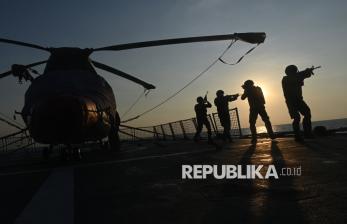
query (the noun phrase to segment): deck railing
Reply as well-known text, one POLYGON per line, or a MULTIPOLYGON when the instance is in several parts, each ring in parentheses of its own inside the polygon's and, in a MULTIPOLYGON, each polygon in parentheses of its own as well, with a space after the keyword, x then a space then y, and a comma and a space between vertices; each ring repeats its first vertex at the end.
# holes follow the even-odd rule
POLYGON ((28 130, 20 130, 20 131, 1 137, 0 138, 0 151, 1 153, 12 152, 22 149, 26 149, 35 150, 36 146, 36 144, 34 140, 30 137, 27 131, 28 130))
MULTIPOLYGON (((122 141, 150 140, 167 140, 188 139, 192 139, 196 131, 197 127, 196 118, 195 117, 187 119, 171 122, 153 126, 137 128, 124 125, 121 125, 120 132, 120 137, 122 141)), ((231 135, 234 136, 241 137, 242 135, 238 111, 237 107, 229 110, 231 121, 231 135)), ((223 132, 223 127, 222 127, 217 113, 208 114, 208 119, 211 125, 212 130, 215 135, 219 134, 223 132)), ((202 132, 202 137, 206 136, 207 132, 205 126, 202 132)))

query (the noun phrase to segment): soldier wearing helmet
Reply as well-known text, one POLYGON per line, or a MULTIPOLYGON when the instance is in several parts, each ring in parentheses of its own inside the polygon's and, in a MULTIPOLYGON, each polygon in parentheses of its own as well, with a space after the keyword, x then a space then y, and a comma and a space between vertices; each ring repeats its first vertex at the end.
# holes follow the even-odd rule
POLYGON ((256 86, 254 86, 254 82, 251 80, 246 80, 242 86, 244 90, 244 92, 241 97, 242 100, 248 99, 248 101, 250 108, 249 118, 250 128, 252 136, 252 142, 253 144, 257 142, 256 120, 259 114, 265 124, 268 134, 271 139, 275 139, 275 138, 270 120, 265 108, 265 101, 263 93, 260 87, 256 86))
POLYGON ((224 97, 224 91, 219 89, 216 93, 217 97, 215 98, 214 103, 217 108, 218 115, 220 120, 220 122, 224 129, 223 134, 224 139, 228 139, 231 143, 232 141, 232 140, 230 132, 231 128, 231 124, 229 110, 229 102, 237 100, 239 94, 229 95, 225 95, 224 97))
POLYGON ((207 97, 206 95, 205 98, 204 98, 200 96, 198 97, 197 98, 197 103, 194 108, 195 109, 197 125, 197 131, 194 137, 194 141, 198 141, 201 132, 204 124, 207 129, 208 137, 208 143, 211 144, 213 143, 211 130, 211 126, 209 121, 207 117, 207 108, 211 108, 212 106, 210 102, 208 102, 207 97))
POLYGON ((285 72, 286 76, 283 77, 282 82, 282 87, 287 106, 291 117, 293 119, 293 123, 292 123, 296 141, 303 141, 303 138, 300 133, 300 121, 301 119, 300 114, 304 115, 303 122, 304 134, 306 138, 312 138, 311 112, 309 107, 303 99, 302 91, 302 87, 304 84, 304 79, 311 77, 313 74, 313 68, 308 68, 304 70, 299 72, 297 66, 293 65, 286 66, 285 72))

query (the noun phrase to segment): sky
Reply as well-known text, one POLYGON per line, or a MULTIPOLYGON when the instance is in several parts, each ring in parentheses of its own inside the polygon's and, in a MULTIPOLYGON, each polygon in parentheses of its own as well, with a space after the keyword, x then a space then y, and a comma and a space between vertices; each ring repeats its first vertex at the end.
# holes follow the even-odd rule
MULTIPOLYGON (((313 121, 347 117, 347 100, 345 86, 347 82, 346 70, 347 46, 344 42, 347 38, 347 26, 346 1, 284 1, 260 0, 256 1, 206 0, 119 1, 110 0, 106 1, 33 1, 1 0, 0 5, 0 37, 39 44, 43 46, 58 47, 66 46, 70 47, 93 48, 132 42, 205 35, 228 34, 238 32, 266 32, 267 36, 265 43, 261 45, 236 66, 230 66, 218 63, 202 77, 176 97, 158 109, 130 123, 135 126, 146 126, 193 117, 196 96, 204 95, 209 90, 209 99, 213 102, 217 89, 223 89, 227 94, 242 93, 241 86, 245 80, 251 79, 264 90, 266 100, 266 107, 273 124, 291 123, 281 88, 281 80, 284 74, 284 68, 290 64, 296 64, 301 69, 315 65, 321 65, 322 69, 316 71, 316 75, 305 81, 304 98, 311 108, 313 121)), ((124 119, 132 117, 152 107, 182 87, 215 60, 230 42, 220 40, 219 42, 197 43, 156 47, 114 52, 94 52, 91 58, 124 71, 155 85, 157 89, 153 90, 136 105, 124 119)), ((24 103, 24 94, 30 83, 19 85, 14 77, 9 76, 0 80, 0 112, 12 118, 15 110, 20 111, 24 103)), ((0 72, 6 72, 14 63, 26 64, 45 59, 50 55, 40 50, 0 43, 0 72)), ((107 80, 114 90, 120 115, 122 115, 143 91, 143 87, 129 81, 103 71, 96 70, 107 80)), ((237 42, 223 58, 228 61, 235 61, 253 45, 237 42)), ((248 102, 239 100, 229 106, 239 108, 242 127, 248 127, 248 102)), ((14 131, 8 125, 0 123, 0 134, 14 131)), ((41 66, 36 68, 40 72, 45 67, 41 66)), ((215 112, 217 108, 213 107, 209 112, 215 112)), ((259 118, 257 125, 263 125, 259 118)), ((22 122, 18 116, 17 122, 22 122)))

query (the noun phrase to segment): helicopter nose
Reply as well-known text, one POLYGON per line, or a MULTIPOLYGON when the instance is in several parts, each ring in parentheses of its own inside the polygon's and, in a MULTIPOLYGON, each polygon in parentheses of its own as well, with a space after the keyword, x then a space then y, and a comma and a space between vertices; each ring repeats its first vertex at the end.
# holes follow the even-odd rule
POLYGON ((35 138, 40 140, 40 142, 72 142, 80 137, 75 134, 82 133, 83 123, 83 105, 78 97, 68 96, 61 96, 53 98, 40 103, 36 105, 33 111, 31 125, 31 135, 35 138))

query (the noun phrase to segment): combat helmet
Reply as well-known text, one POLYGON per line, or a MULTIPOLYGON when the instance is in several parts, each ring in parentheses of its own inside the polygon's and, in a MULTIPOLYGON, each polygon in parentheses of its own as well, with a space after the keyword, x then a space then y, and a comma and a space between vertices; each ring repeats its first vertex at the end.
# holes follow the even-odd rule
POLYGON ((246 80, 242 86, 242 88, 246 88, 250 87, 254 85, 254 82, 251 80, 246 80))
POLYGON ((286 67, 285 71, 286 75, 290 75, 295 74, 299 71, 298 70, 297 66, 293 65, 290 65, 286 67))
POLYGON ((224 95, 224 91, 222 90, 218 90, 216 93, 217 97, 222 96, 224 95))

